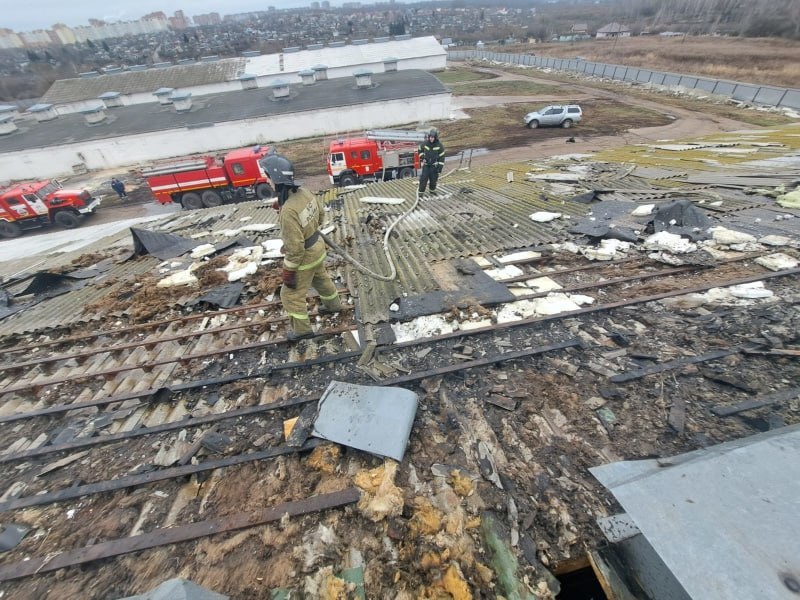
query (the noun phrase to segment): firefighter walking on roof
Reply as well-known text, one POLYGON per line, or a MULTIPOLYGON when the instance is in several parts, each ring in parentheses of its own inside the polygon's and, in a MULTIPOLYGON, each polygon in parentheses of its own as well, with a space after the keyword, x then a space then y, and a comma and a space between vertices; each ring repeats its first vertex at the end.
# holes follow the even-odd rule
POLYGON ((435 128, 431 128, 428 133, 426 141, 420 146, 419 150, 421 169, 419 184, 419 195, 424 193, 429 182, 431 194, 435 194, 439 175, 442 171, 444 166, 445 150, 438 137, 438 130, 435 128))
POLYGON ((289 317, 291 327, 286 336, 290 341, 313 336, 313 332, 308 313, 306 297, 309 286, 313 287, 318 293, 322 303, 319 309, 320 313, 332 313, 342 310, 342 304, 335 285, 325 269, 326 247, 319 231, 324 219, 324 208, 322 199, 305 189, 300 189, 300 184, 294 180, 294 168, 292 163, 281 154, 271 154, 259 161, 272 182, 276 192, 284 257, 280 298, 289 317))

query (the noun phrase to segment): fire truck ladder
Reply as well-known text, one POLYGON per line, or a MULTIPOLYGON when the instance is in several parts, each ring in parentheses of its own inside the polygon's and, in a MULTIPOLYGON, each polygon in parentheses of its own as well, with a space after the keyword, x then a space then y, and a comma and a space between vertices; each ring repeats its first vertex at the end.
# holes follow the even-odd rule
POLYGON ((365 135, 369 139, 383 141, 396 141, 423 142, 426 138, 426 132, 422 131, 390 130, 368 130, 365 135))

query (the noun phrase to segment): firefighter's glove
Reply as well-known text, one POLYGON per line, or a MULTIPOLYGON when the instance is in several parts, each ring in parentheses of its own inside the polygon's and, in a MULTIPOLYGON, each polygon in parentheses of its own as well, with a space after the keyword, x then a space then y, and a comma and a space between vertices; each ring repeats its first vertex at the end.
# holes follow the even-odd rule
POLYGON ((279 211, 280 209, 280 205, 278 201, 277 200, 273 202, 271 207, 276 211, 279 211))
POLYGON ((297 271, 290 270, 284 268, 282 274, 282 282, 287 288, 292 289, 297 289, 297 271))
POLYGON ((438 164, 436 168, 438 174, 441 174, 443 170, 443 166, 442 164, 438 164))

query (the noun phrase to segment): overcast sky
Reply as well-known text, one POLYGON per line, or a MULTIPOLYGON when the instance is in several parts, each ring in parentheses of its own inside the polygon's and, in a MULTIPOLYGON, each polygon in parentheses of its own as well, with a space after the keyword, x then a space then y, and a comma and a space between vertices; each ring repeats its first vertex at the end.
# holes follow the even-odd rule
POLYGON ((48 29, 56 23, 62 23, 74 27, 88 24, 89 17, 108 21, 127 20, 136 20, 145 14, 161 10, 169 17, 177 10, 183 10, 187 16, 216 12, 221 15, 264 10, 269 6, 284 8, 310 5, 311 0, 141 0, 134 1, 126 0, 113 1, 101 0, 11 0, 0 0, 0 28, 7 28, 18 32, 39 29, 48 29))

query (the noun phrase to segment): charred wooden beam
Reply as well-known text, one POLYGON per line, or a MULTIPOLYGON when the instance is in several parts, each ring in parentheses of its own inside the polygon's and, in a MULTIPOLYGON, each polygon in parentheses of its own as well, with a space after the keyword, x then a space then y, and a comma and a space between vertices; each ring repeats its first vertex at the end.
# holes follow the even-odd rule
POLYGON ((34 558, 0 566, 0 581, 7 581, 37 574, 148 549, 192 540, 219 533, 252 527, 279 520, 285 515, 298 516, 356 503, 361 498, 358 488, 347 488, 340 491, 310 497, 302 500, 287 502, 254 512, 238 513, 214 519, 173 527, 155 529, 145 534, 112 540, 57 554, 34 558))

